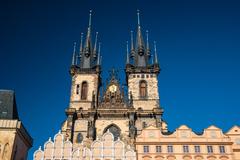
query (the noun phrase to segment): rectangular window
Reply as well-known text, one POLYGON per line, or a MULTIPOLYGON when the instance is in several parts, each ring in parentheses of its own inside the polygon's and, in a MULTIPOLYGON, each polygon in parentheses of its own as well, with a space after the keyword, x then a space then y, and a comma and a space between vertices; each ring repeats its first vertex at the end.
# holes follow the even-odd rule
POLYGON ((183 147, 183 152, 185 153, 189 153, 189 146, 185 145, 183 147))
POLYGON ((200 146, 194 146, 195 152, 196 153, 200 153, 201 151, 200 150, 200 146))
POLYGON ((219 146, 219 149, 220 153, 225 153, 225 146, 219 146))
POLYGON ((149 146, 145 146, 143 147, 144 153, 149 153, 149 146))
POLYGON ((213 153, 213 146, 207 146, 207 149, 208 153, 213 153))
POLYGON ((174 146, 170 145, 166 147, 168 148, 167 149, 168 153, 173 153, 173 147, 174 146))
POLYGON ((162 146, 156 146, 156 151, 157 153, 161 153, 162 152, 161 147, 162 146))

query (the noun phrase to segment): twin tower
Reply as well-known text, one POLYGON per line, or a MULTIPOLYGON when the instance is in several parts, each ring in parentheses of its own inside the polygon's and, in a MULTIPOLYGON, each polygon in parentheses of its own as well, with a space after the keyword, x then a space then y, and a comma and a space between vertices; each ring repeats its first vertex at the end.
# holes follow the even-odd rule
POLYGON ((70 71, 72 79, 70 103, 66 111, 67 118, 63 124, 61 129, 66 139, 70 139, 75 147, 79 144, 84 144, 88 146, 93 141, 101 137, 106 132, 110 132, 114 135, 114 140, 120 139, 133 147, 136 136, 140 134, 143 129, 151 125, 156 127, 163 132, 167 132, 167 125, 162 119, 163 110, 160 106, 158 87, 158 75, 160 72, 156 49, 156 43, 154 46, 154 52, 152 55, 148 39, 148 31, 146 35, 146 43, 144 42, 138 13, 138 20, 136 36, 136 45, 134 45, 133 32, 131 32, 131 41, 130 52, 127 47, 127 54, 125 71, 126 75, 127 89, 127 94, 113 71, 106 87, 103 88, 101 76, 101 65, 100 44, 97 48, 97 39, 98 33, 96 33, 95 43, 93 45, 91 38, 91 18, 92 14, 90 10, 89 20, 89 24, 84 44, 83 39, 83 35, 81 35, 80 50, 77 54, 76 49, 76 44, 74 45, 74 49, 70 71))

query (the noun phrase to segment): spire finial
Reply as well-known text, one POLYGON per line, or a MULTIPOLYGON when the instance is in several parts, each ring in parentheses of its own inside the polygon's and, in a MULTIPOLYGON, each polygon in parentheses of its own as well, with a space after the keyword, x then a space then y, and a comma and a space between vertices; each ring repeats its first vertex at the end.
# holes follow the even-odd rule
POLYGON ((89 10, 89 29, 91 26, 91 22, 92 10, 89 10))
POLYGON ((138 25, 140 28, 140 12, 138 8, 137 13, 138 21, 138 25))
POLYGON ((96 55, 97 49, 97 44, 98 32, 96 32, 95 42, 94 47, 93 54, 94 52, 94 57, 98 56, 96 55))
POLYGON ((98 54, 97 65, 100 65, 100 61, 101 57, 100 55, 101 43, 99 41, 98 54))
POLYGON ((128 41, 126 41, 126 49, 127 55, 126 60, 126 64, 129 64, 129 54, 128 45, 128 41))
POLYGON ((156 45, 156 41, 154 41, 154 46, 155 58, 155 64, 159 63, 158 62, 157 52, 156 45))
POLYGON ((75 61, 76 53, 76 42, 74 42, 73 52, 72 61, 72 65, 75 65, 75 61))

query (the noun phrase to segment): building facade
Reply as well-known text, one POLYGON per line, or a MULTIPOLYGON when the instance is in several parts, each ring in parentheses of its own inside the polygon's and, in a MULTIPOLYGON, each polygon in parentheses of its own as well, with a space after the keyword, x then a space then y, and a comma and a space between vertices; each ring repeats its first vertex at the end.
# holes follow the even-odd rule
POLYGON ((101 64, 100 45, 97 44, 98 38, 98 32, 95 36, 94 44, 91 37, 92 33, 91 12, 89 18, 89 24, 85 40, 82 34, 79 46, 80 50, 76 52, 76 44, 74 44, 74 48, 70 73, 72 78, 70 102, 65 112, 67 117, 62 126, 60 132, 56 134, 53 141, 50 139, 45 143, 44 148, 39 148, 32 157, 36 160, 84 159, 99 160, 129 159, 133 160, 138 159, 211 159, 215 158, 222 159, 236 159, 238 150, 239 144, 232 142, 240 133, 223 134, 221 130, 215 127, 207 128, 202 135, 197 135, 193 133, 189 127, 182 126, 173 133, 168 132, 167 123, 162 119, 163 111, 160 104, 160 99, 158 89, 158 76, 161 70, 159 64, 157 55, 156 44, 154 44, 154 48, 150 48, 147 31, 145 39, 143 35, 138 12, 138 20, 136 32, 136 39, 133 38, 133 32, 131 32, 131 37, 130 50, 127 43, 125 75, 127 87, 123 86, 119 81, 115 70, 112 71, 106 83, 103 83, 101 75, 101 64), (219 146, 224 154, 207 153, 203 148, 208 147, 209 151, 214 149, 219 146), (209 138, 209 130, 214 130, 216 138, 213 139, 209 138), (200 150, 197 154, 193 154, 195 145, 200 150), (168 154, 166 148, 173 151, 168 154), (184 152, 180 149, 184 145, 184 152))
POLYGON ((151 126, 143 130, 141 134, 137 137, 135 142, 138 158, 138 160, 148 160, 152 159, 161 160, 189 160, 193 159, 200 160, 240 160, 240 127, 235 126, 225 133, 222 132, 222 130, 214 126, 211 126, 205 129, 202 133, 198 134, 193 132, 190 128, 185 125, 182 125, 173 132, 171 133, 165 133, 161 132, 157 127, 151 126))
POLYGON ((31 137, 27 131, 24 127, 21 121, 19 120, 14 92, 9 90, 0 90, 0 160, 26 160, 28 151, 32 146, 33 141, 31 137))

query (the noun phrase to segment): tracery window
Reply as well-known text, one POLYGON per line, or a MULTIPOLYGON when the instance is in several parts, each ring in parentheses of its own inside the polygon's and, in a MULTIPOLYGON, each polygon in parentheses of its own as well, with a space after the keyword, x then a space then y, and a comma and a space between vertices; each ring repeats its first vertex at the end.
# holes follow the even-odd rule
POLYGON ((112 133, 114 137, 114 141, 115 141, 119 138, 117 137, 120 137, 120 132, 121 132, 119 128, 118 127, 114 125, 111 125, 105 129, 105 132, 109 130, 109 132, 111 132, 112 133))
POLYGON ((140 98, 145 98, 147 95, 147 82, 145 81, 140 81, 139 88, 140 98))
POLYGON ((81 94, 81 98, 82 100, 86 100, 87 98, 88 89, 88 85, 87 82, 82 82, 81 94))

